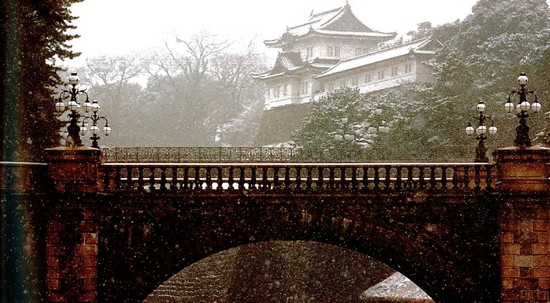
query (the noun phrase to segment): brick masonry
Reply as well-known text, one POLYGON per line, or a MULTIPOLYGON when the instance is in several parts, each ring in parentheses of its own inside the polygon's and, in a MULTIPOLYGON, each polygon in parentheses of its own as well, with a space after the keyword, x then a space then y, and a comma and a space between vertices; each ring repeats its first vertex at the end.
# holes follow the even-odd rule
POLYGON ((501 209, 499 217, 500 234, 501 299, 502 303, 539 302, 550 303, 550 201, 549 197, 550 187, 550 150, 546 148, 534 147, 520 148, 516 146, 498 150, 496 156, 499 175, 499 185, 501 209))
POLYGON ((513 203, 508 203, 501 213, 500 220, 502 228, 500 234, 501 250, 502 303, 531 302, 550 302, 550 206, 546 197, 527 199, 513 203))
POLYGON ((98 254, 98 224, 90 214, 91 210, 80 210, 73 207, 68 210, 60 206, 55 208, 47 225, 46 238, 46 256, 47 264, 46 275, 47 279, 46 284, 47 297, 50 302, 97 302, 98 254))

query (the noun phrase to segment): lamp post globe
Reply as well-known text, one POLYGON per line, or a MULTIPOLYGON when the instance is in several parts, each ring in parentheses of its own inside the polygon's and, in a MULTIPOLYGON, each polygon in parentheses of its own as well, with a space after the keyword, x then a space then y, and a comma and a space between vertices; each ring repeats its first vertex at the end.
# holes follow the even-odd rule
POLYGON ((69 124, 66 132, 60 131, 65 139, 66 145, 71 146, 83 146, 81 136, 84 136, 89 129, 92 135, 92 147, 99 147, 97 141, 101 132, 100 128, 98 127, 97 122, 101 120, 105 120, 105 126, 103 129, 103 134, 108 135, 112 132, 106 117, 97 115, 100 107, 97 101, 90 102, 86 90, 77 88, 79 81, 78 73, 72 72, 68 78, 69 89, 63 89, 60 93, 55 104, 56 111, 61 115, 68 109, 69 124), (88 128, 86 123, 89 119, 93 124, 88 128), (85 100, 81 103, 79 99, 85 96, 85 100), (65 99, 69 100, 65 104, 65 99), (92 113, 89 117, 86 115, 92 113))
POLYGON ((521 86, 519 90, 512 90, 508 96, 508 100, 505 105, 505 109, 508 113, 512 112, 514 107, 516 110, 516 115, 519 119, 519 123, 516 129, 516 137, 514 141, 514 145, 522 148, 525 147, 531 146, 531 140, 529 134, 529 127, 527 124, 527 119, 529 116, 529 112, 537 113, 541 111, 542 107, 534 90, 527 90, 526 87, 528 80, 526 73, 522 72, 517 79, 517 83, 521 86), (519 98, 518 102, 515 106, 512 100, 512 96, 518 96, 519 98), (531 103, 529 99, 533 99, 531 103))
POLYGON ((476 134, 476 140, 478 141, 478 145, 476 147, 476 153, 475 162, 488 162, 489 160, 487 156, 487 149, 485 143, 488 138, 486 134, 494 135, 497 133, 497 129, 492 118, 489 116, 485 115, 486 107, 485 103, 480 100, 476 106, 476 111, 479 113, 478 116, 472 118, 465 130, 467 135, 470 136, 476 134), (486 124, 489 120, 491 122, 491 126, 487 128, 486 124), (477 125, 476 129, 472 124, 473 119, 477 125))

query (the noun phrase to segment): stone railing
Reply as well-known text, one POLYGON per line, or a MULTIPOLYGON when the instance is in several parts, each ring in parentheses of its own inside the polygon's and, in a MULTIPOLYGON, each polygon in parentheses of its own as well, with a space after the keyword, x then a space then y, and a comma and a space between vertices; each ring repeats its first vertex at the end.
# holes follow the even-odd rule
POLYGON ((422 189, 440 191, 461 190, 465 191, 494 189, 496 178, 495 166, 484 163, 421 163, 411 164, 393 163, 372 164, 302 163, 256 163, 252 164, 236 163, 112 163, 101 165, 104 180, 104 190, 143 193, 165 192, 182 193, 189 191, 202 192, 245 191, 249 193, 256 191, 265 193, 290 190, 296 192, 309 192, 329 190, 372 192, 396 192, 422 189))
POLYGON ((397 155, 373 155, 367 150, 360 151, 347 149, 296 148, 288 147, 123 147, 103 148, 103 161, 109 163, 220 163, 304 163, 377 162, 389 160, 396 161, 412 161, 417 162, 472 161, 475 157, 474 152, 475 148, 471 146, 446 146, 431 150, 421 158, 409 159, 404 159, 397 155))

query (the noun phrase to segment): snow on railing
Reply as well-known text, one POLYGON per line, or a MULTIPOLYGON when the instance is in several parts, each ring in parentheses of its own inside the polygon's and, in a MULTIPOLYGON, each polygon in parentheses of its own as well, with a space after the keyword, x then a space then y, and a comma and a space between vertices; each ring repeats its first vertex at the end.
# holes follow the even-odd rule
POLYGON ((163 192, 183 193, 191 191, 200 192, 216 192, 245 191, 249 194, 256 192, 282 192, 286 191, 301 192, 344 191, 355 192, 396 192, 416 190, 448 191, 453 190, 471 191, 476 190, 493 190, 496 182, 495 165, 484 163, 323 163, 155 163, 108 163, 101 166, 104 177, 104 190, 146 193, 163 192))

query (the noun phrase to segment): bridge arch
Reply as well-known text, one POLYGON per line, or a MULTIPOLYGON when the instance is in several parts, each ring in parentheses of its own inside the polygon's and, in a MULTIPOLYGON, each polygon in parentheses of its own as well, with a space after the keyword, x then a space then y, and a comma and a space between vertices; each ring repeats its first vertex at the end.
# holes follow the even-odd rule
POLYGON ((331 245, 309 241, 270 241, 268 242, 258 242, 229 249, 215 254, 190 265, 171 277, 156 289, 145 299, 144 303, 184 301, 195 302, 307 302, 359 302, 360 295, 368 288, 376 284, 394 273, 393 269, 365 255, 331 245))
POLYGON ((477 258, 495 248, 479 246, 477 242, 488 243, 482 239, 467 238, 472 235, 479 237, 479 229, 484 229, 489 236, 496 227, 496 221, 482 217, 488 212, 487 203, 470 202, 441 204, 437 201, 413 204, 397 199, 392 202, 329 197, 318 199, 303 197, 299 201, 279 200, 275 198, 257 200, 240 197, 235 199, 198 199, 182 202, 168 199, 140 202, 129 207, 128 202, 119 204, 108 214, 104 214, 103 228, 104 239, 100 246, 100 288, 103 284, 103 302, 121 302, 129 294, 140 300, 144 298, 167 279, 189 265, 215 253, 247 244, 268 241, 288 241, 299 240, 321 242, 352 250, 372 257, 390 266, 407 276, 437 302, 488 302, 494 298, 495 293, 486 293, 496 278, 485 273, 494 271, 495 261, 489 258, 477 258), (462 251, 463 242, 470 242, 472 250, 462 251), (128 284, 135 289, 128 291, 128 284))

